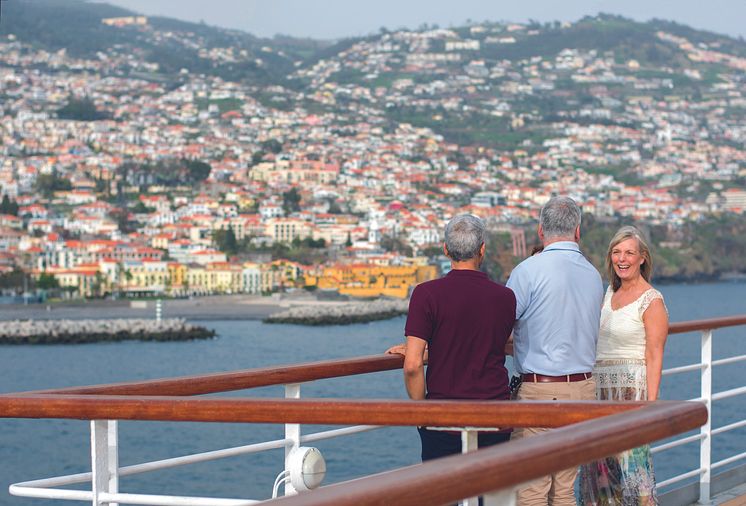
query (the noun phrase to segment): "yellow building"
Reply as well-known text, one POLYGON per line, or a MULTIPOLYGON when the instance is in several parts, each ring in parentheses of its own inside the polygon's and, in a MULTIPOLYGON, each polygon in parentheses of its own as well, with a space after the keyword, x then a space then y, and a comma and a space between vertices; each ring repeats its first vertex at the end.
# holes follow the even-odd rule
POLYGON ((95 264, 82 264, 71 269, 57 268, 47 269, 46 274, 54 275, 60 287, 64 290, 70 292, 73 296, 84 297, 91 297, 98 296, 103 288, 104 281, 102 275, 95 264))
POLYGON ((187 266, 185 274, 185 291, 190 294, 205 295, 210 293, 209 286, 211 286, 206 266, 198 264, 191 264, 187 266))
POLYGON ((210 292, 217 293, 233 294, 242 292, 242 267, 239 265, 235 265, 227 263, 214 263, 208 265, 206 272, 208 276, 210 292))
POLYGON ((353 265, 341 265, 323 268, 320 272, 306 274, 305 279, 306 286, 314 286, 320 289, 337 289, 339 293, 357 297, 376 297, 385 296, 401 298, 406 298, 414 286, 424 281, 434 279, 437 275, 436 266, 428 265, 390 266, 370 264, 355 264, 353 265))
POLYGON ((200 295, 221 293, 226 294, 242 293, 243 289, 243 279, 242 275, 243 267, 239 265, 230 264, 226 262, 217 262, 204 265, 192 264, 188 266, 184 266, 184 277, 185 283, 182 283, 184 292, 200 295))
POLYGON ((171 283, 168 262, 160 261, 143 260, 139 262, 132 262, 125 264, 129 273, 127 285, 127 291, 145 294, 164 294, 168 285, 171 283))
POLYGON ((169 292, 173 295, 177 294, 180 295, 184 293, 186 289, 185 283, 187 278, 187 266, 177 262, 169 262, 167 266, 169 278, 169 292))
POLYGON ((303 284, 303 270, 299 264, 288 260, 278 259, 266 264, 260 264, 260 270, 261 276, 260 281, 261 287, 261 291, 265 293, 279 291, 284 289, 298 286, 303 284))

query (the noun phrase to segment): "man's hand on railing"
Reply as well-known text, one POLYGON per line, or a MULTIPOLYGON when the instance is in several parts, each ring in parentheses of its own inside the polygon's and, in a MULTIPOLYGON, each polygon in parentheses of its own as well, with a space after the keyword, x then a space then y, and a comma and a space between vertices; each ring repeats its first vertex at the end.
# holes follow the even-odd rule
POLYGON ((387 349, 385 353, 388 354, 396 354, 405 355, 406 347, 406 345, 402 343, 403 344, 398 344, 391 347, 387 349))
MULTIPOLYGON (((391 347, 386 350, 385 354, 399 354, 406 357, 406 345, 402 343, 403 344, 398 344, 391 347)), ((428 349, 426 346, 423 358, 424 362, 427 363, 428 357, 428 349)))

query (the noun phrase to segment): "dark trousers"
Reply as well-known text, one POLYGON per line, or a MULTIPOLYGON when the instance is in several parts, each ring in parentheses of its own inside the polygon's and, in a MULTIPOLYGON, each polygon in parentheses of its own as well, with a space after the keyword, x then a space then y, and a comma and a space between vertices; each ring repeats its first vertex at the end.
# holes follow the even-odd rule
MULTIPOLYGON (((450 455, 461 453, 462 449, 461 434, 453 434, 448 432, 435 430, 429 430, 423 427, 418 427, 418 431, 420 436, 422 447, 421 457, 423 462, 426 461, 450 455)), ((510 440, 510 433, 496 432, 484 432, 478 434, 478 444, 479 448, 496 445, 510 440)))
MULTIPOLYGON (((418 431, 420 436, 422 447, 421 457, 423 462, 430 460, 455 454, 460 454, 462 451, 462 446, 461 435, 437 430, 429 430, 423 427, 418 427, 418 431)), ((496 445, 510 440, 510 433, 494 432, 484 432, 478 434, 478 444, 479 448, 496 445)), ((479 496, 479 505, 483 505, 483 498, 479 496)))

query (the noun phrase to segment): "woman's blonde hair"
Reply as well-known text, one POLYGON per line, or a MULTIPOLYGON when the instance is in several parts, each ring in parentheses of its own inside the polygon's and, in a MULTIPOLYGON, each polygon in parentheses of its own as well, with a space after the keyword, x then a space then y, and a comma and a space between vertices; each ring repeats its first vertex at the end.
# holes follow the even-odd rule
POLYGON ((642 233, 636 228, 632 226, 622 226, 615 234, 610 241, 606 257, 606 265, 607 275, 613 291, 618 290, 621 285, 621 280, 615 271, 611 258, 611 253, 613 248, 623 241, 632 238, 637 240, 639 252, 644 260, 640 267, 640 272, 645 281, 650 282, 653 268, 653 264, 650 249, 642 233))

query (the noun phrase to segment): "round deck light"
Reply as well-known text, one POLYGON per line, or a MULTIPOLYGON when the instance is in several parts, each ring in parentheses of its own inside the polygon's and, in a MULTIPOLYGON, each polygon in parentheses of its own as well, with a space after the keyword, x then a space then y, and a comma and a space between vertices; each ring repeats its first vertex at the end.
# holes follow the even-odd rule
POLYGON ((313 447, 296 447, 290 453, 288 459, 288 466, 290 473, 290 478, 292 486, 299 492, 310 490, 314 489, 319 486, 325 477, 326 469, 326 465, 324 457, 318 449, 313 447))

